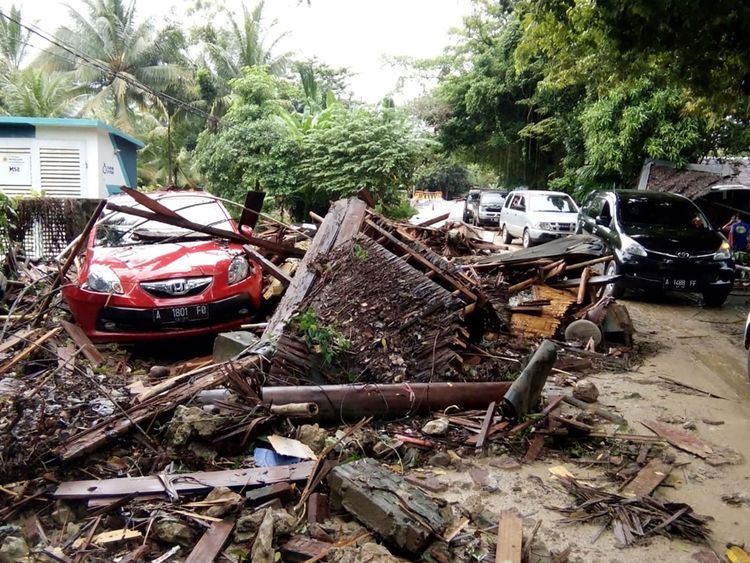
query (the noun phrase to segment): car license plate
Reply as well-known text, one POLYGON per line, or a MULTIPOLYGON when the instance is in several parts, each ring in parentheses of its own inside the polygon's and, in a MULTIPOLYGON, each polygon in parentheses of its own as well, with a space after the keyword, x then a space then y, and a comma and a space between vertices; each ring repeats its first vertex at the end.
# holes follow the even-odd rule
POLYGON ((664 289, 679 290, 689 291, 696 290, 698 285, 697 280, 686 279, 678 278, 666 278, 663 282, 664 289))
POLYGON ((157 309, 153 311, 153 319, 156 324, 170 324, 191 322, 208 319, 209 317, 208 305, 190 305, 188 306, 183 306, 157 309))

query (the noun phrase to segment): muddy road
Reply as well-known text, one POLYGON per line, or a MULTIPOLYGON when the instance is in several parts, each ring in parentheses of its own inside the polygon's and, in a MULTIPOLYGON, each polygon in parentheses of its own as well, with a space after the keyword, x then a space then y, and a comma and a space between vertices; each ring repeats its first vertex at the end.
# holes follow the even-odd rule
MULTIPOLYGON (((750 545, 750 505, 734 506, 722 501, 722 494, 741 493, 750 496, 750 388, 746 372, 747 362, 742 338, 750 295, 733 295, 722 309, 705 309, 689 296, 673 295, 650 299, 640 295, 626 301, 637 332, 637 342, 642 354, 641 364, 628 373, 597 373, 588 377, 600 388, 599 404, 623 414, 628 424, 619 431, 651 435, 641 421, 656 420, 689 428, 714 450, 705 460, 666 445, 661 455, 674 460, 674 470, 654 495, 674 501, 689 503, 697 513, 711 517, 712 547, 722 555, 727 542, 750 545), (669 383, 660 376, 677 380, 723 398, 714 398, 669 383)), ((536 520, 543 520, 534 550, 540 556, 546 548, 558 552, 571 545, 571 561, 589 562, 696 561, 692 556, 701 550, 700 546, 678 539, 656 538, 643 545, 623 548, 617 546, 609 528, 592 544, 601 527, 595 524, 560 524, 561 514, 545 507, 572 505, 572 500, 553 479, 549 468, 562 465, 577 478, 596 486, 612 487, 612 480, 605 475, 606 466, 577 463, 572 455, 547 453, 533 464, 517 467, 497 450, 496 455, 466 463, 480 466, 490 473, 490 487, 479 488, 465 470, 441 472, 440 478, 451 483, 443 496, 478 511, 485 510, 496 514, 499 510, 516 507, 523 514, 525 534, 529 532, 536 520)))

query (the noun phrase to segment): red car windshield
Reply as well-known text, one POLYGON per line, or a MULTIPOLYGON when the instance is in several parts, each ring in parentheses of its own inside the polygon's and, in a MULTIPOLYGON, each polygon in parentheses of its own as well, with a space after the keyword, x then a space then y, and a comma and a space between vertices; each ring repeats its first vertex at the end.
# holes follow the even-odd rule
MULTIPOLYGON (((155 221, 147 220, 137 216, 119 212, 106 214, 98 223, 95 232, 95 246, 114 247, 159 243, 189 238, 211 238, 209 235, 155 221)), ((224 207, 216 200, 207 196, 181 194, 155 198, 158 202, 192 222, 227 230, 234 230, 224 207)), ((138 209, 149 211, 129 198, 124 198, 122 204, 138 209)))

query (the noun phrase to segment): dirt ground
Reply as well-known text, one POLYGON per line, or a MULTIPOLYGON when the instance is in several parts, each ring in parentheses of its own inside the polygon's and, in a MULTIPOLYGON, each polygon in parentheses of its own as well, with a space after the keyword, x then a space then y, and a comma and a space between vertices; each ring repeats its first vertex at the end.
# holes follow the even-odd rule
MULTIPOLYGON (((625 302, 629 308, 645 358, 640 366, 628 373, 599 373, 588 377, 600 388, 599 404, 622 414, 629 421, 627 432, 652 435, 639 421, 651 419, 674 424, 695 423, 694 432, 715 451, 706 461, 667 445, 666 455, 674 455, 675 465, 671 475, 654 494, 673 501, 686 502, 699 514, 711 517, 712 547, 721 555, 727 542, 750 545, 750 505, 731 506, 720 499, 723 494, 750 493, 750 474, 746 464, 750 456, 750 388, 746 372, 746 353, 741 343, 749 295, 733 295, 723 308, 714 310, 701 308, 691 297, 675 295, 654 300, 639 295, 625 302), (659 380, 659 375, 676 379, 725 398, 710 398, 659 380)), ((602 466, 584 465, 553 454, 544 454, 535 463, 514 469, 504 469, 502 460, 496 456, 466 461, 461 471, 435 470, 450 485, 442 495, 476 511, 484 510, 496 514, 502 509, 517 508, 524 517, 524 533, 529 534, 536 520, 543 520, 537 536, 547 548, 558 552, 571 545, 571 561, 590 562, 694 561, 693 556, 702 547, 677 539, 657 538, 644 545, 619 549, 608 529, 592 544, 600 525, 560 524, 562 515, 545 507, 572 505, 572 499, 555 481, 549 469, 563 464, 577 479, 590 480, 589 484, 611 488, 612 481, 604 475, 602 466), (482 489, 472 481, 466 465, 476 465, 489 471, 489 484, 482 489)), ((534 552, 541 553, 541 545, 535 545, 534 552)))

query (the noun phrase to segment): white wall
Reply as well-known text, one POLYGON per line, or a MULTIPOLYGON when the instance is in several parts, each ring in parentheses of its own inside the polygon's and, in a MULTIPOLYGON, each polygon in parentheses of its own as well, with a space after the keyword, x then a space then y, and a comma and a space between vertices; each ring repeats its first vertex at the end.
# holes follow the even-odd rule
MULTIPOLYGON (((8 158, 20 162, 22 170, 20 174, 15 174, 15 178, 29 178, 23 167, 24 160, 29 158, 20 155, 14 156, 11 148, 30 152, 31 181, 27 184, 7 186, 0 180, 0 189, 9 195, 27 195, 33 190, 45 189, 46 194, 67 197, 104 198, 108 197, 107 185, 127 185, 126 179, 108 132, 94 127, 54 127, 36 126, 36 138, 0 138, 0 166, 8 164, 8 158), (68 159, 68 167, 75 150, 80 152, 80 184, 74 191, 71 186, 62 185, 55 189, 43 187, 40 162, 42 157, 51 162, 68 159)), ((13 173, 4 176, 0 173, 0 177, 14 177, 13 173)), ((46 183, 53 181, 47 178, 46 183)), ((12 180, 16 183, 22 180, 12 180)))

